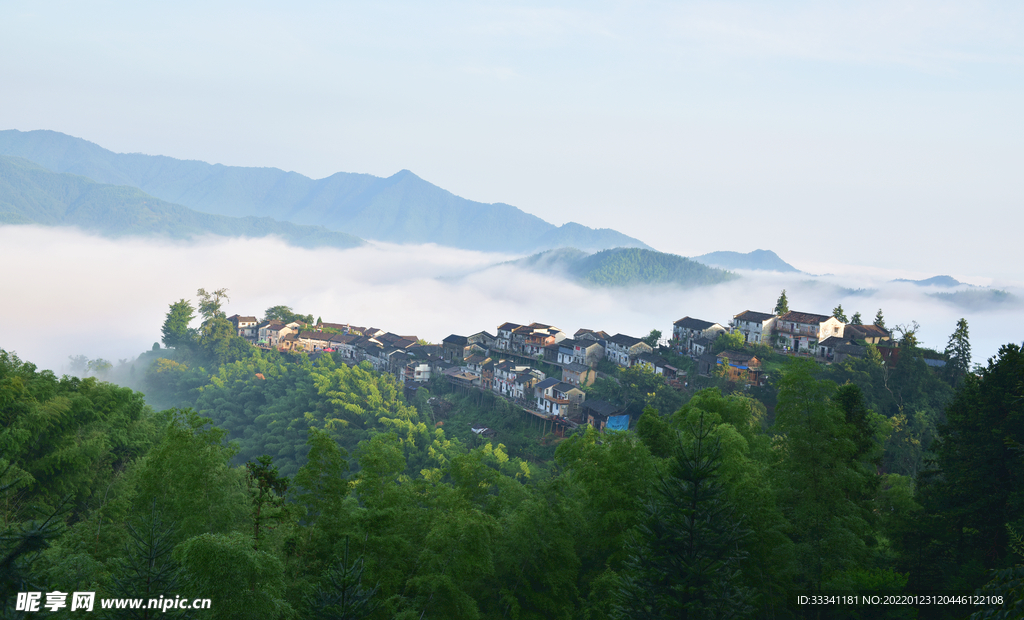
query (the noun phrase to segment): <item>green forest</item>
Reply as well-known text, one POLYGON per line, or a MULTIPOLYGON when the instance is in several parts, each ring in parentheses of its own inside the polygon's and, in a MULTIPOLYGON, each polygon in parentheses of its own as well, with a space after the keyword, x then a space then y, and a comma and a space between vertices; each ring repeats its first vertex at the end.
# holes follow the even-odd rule
MULTIPOLYGON (((770 371, 770 385, 744 391, 718 377, 682 392, 637 366, 588 387, 589 396, 619 402, 635 419, 633 431, 600 433, 586 425, 562 437, 546 432, 509 402, 485 393, 458 393, 438 379, 408 395, 394 377, 335 358, 259 350, 235 335, 221 308, 221 295, 200 291, 200 303, 173 302, 158 342, 126 371, 87 378, 60 377, 0 350, 0 618, 34 617, 15 608, 18 592, 97 592, 96 597, 208 597, 210 610, 96 610, 97 617, 622 619, 631 618, 1021 618, 1024 607, 1024 352, 1012 344, 972 372, 933 371, 912 338, 903 338, 898 362, 887 366, 875 355, 826 366, 761 352, 770 371), (847 597, 951 596, 965 604, 852 604, 847 597), (469 424, 486 424, 498 433, 490 440, 469 432, 469 424), (801 597, 839 597, 839 604, 801 605, 801 597)), ((58 619, 82 613, 65 608, 39 612, 58 619)))

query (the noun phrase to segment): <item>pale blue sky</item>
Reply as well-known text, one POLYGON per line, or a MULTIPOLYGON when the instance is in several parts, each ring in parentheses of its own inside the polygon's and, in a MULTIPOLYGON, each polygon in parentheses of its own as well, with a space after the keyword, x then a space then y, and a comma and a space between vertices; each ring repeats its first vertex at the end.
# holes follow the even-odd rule
POLYGON ((1023 281, 1019 240, 1024 215, 1024 5, 1014 2, 601 2, 555 3, 469 2, 279 3, 7 2, 0 5, 0 128, 51 129, 86 138, 112 150, 167 155, 227 164, 275 166, 319 178, 340 170, 387 176, 403 168, 468 199, 508 202, 557 224, 570 220, 635 235, 662 250, 689 255, 715 250, 772 249, 797 266, 844 263, 1023 281))

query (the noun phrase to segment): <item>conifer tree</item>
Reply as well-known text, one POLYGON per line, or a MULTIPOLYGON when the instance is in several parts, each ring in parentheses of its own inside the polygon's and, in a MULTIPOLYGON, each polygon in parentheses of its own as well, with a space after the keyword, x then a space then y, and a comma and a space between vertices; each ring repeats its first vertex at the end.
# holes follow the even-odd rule
POLYGON ((855 325, 862 325, 863 323, 862 316, 860 312, 855 312, 853 316, 851 317, 850 324, 855 325))
MULTIPOLYGON (((164 524, 154 503, 151 513, 136 524, 129 520, 126 524, 130 539, 126 545, 125 554, 119 561, 112 577, 112 593, 115 597, 154 600, 162 595, 173 596, 178 590, 177 565, 170 556, 174 546, 174 529, 172 524, 164 524)), ((181 610, 170 610, 170 615, 161 609, 118 609, 116 617, 134 619, 164 618, 184 618, 190 616, 181 610)))
POLYGON ((777 316, 780 316, 789 312, 788 300, 785 288, 783 289, 777 301, 774 311, 777 316))
POLYGON ((306 598, 308 617, 318 620, 355 620, 367 617, 377 609, 379 603, 375 598, 380 584, 368 589, 361 584, 364 570, 364 559, 360 557, 352 562, 349 561, 349 540, 346 536, 343 557, 326 572, 321 583, 316 586, 311 595, 306 598))
POLYGON ((848 320, 843 309, 840 303, 832 312, 832 316, 836 318, 840 321, 844 323, 848 323, 848 320))
POLYGON ((689 446, 680 446, 671 464, 671 472, 656 484, 654 495, 648 502, 643 520, 635 529, 628 545, 629 557, 621 573, 616 611, 618 618, 666 619, 671 618, 739 618, 750 614, 750 591, 741 585, 739 565, 746 556, 743 545, 750 532, 742 525, 743 519, 728 500, 718 472, 721 465, 721 444, 717 437, 713 437, 702 412, 696 424, 689 425, 693 440, 689 446))
POLYGON ((949 357, 948 368, 955 387, 959 385, 970 370, 971 356, 971 346, 969 340, 968 325, 965 318, 961 318, 957 323, 955 332, 951 335, 945 351, 949 357))
POLYGON ((878 327, 885 329, 885 323, 882 309, 879 309, 874 320, 873 324, 878 327))

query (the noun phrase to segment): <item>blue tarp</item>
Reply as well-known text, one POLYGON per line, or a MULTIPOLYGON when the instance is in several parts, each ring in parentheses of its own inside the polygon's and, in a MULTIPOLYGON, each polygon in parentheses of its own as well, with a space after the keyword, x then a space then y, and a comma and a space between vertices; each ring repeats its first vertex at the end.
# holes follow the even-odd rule
POLYGON ((612 416, 607 419, 606 429, 615 430, 620 430, 624 431, 629 429, 629 414, 612 416))

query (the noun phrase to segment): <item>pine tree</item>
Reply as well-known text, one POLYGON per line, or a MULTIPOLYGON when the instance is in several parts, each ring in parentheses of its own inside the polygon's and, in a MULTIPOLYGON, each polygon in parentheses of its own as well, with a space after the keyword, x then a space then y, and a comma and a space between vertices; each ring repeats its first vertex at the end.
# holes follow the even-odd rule
POLYGON ((958 386, 969 372, 971 360, 971 348, 969 340, 968 327, 966 319, 962 317, 957 323, 955 332, 951 335, 945 351, 949 358, 948 367, 954 387, 958 386))
POLYGON ((860 312, 855 312, 850 321, 850 324, 855 325, 862 325, 863 323, 862 316, 860 312))
MULTIPOLYGON (((130 539, 126 545, 125 555, 118 563, 113 576, 111 592, 116 598, 155 599, 163 595, 173 596, 178 590, 177 565, 171 558, 175 538, 173 525, 165 525, 154 503, 151 514, 134 525, 130 520, 126 524, 130 539)), ((169 615, 160 609, 143 609, 122 609, 117 611, 117 618, 144 619, 160 617, 175 618, 191 617, 181 610, 171 610, 169 615)))
POLYGON ((873 324, 878 327, 885 329, 885 323, 882 309, 879 309, 874 320, 873 324))
POLYGON ((313 592, 306 600, 309 617, 318 620, 355 620, 367 617, 375 611, 379 604, 375 597, 380 585, 368 589, 362 586, 362 579, 364 568, 364 559, 360 557, 354 561, 349 562, 349 540, 346 536, 343 557, 326 572, 321 583, 316 586, 313 592))
POLYGON ((693 438, 690 446, 681 446, 672 462, 670 475, 662 477, 656 486, 654 496, 647 502, 645 519, 635 529, 628 545, 630 555, 620 576, 616 613, 619 618, 673 619, 678 618, 739 618, 750 614, 750 591, 740 584, 739 564, 746 556, 743 546, 749 532, 742 524, 743 519, 728 500, 718 472, 721 465, 721 445, 701 415, 696 425, 689 425, 693 438))
POLYGON ((788 301, 786 291, 787 290, 783 289, 777 301, 774 311, 776 315, 780 316, 789 312, 788 301))
POLYGON ((836 318, 844 324, 848 322, 847 318, 841 304, 832 310, 832 316, 836 318))

